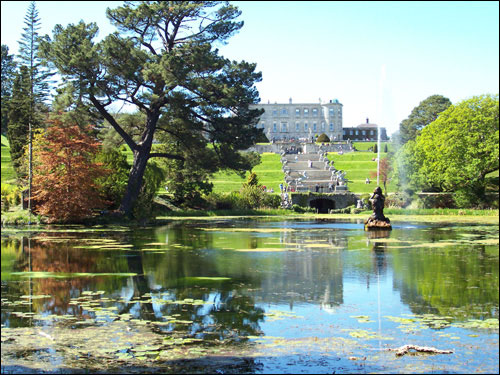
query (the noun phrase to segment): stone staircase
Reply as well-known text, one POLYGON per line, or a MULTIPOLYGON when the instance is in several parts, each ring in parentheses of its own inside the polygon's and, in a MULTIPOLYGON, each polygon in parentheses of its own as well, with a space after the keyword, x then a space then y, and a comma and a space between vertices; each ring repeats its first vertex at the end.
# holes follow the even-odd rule
POLYGON ((344 179, 339 176, 339 172, 335 169, 321 151, 318 153, 292 154, 282 154, 281 159, 283 171, 285 172, 285 181, 291 191, 304 192, 318 192, 322 193, 347 192, 348 189, 344 179))

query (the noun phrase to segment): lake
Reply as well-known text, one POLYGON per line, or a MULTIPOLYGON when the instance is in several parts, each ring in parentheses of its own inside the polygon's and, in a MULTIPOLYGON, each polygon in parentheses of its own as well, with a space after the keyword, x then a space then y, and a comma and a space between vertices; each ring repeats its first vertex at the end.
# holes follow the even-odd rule
POLYGON ((280 373, 499 373, 499 225, 393 223, 393 231, 365 232, 362 221, 349 221, 212 219, 203 221, 174 221, 165 226, 144 228, 112 227, 56 226, 33 231, 3 229, 1 244, 2 287, 1 291, 1 353, 3 373, 65 372, 280 373), (393 350, 405 344, 452 351, 448 354, 424 353, 413 350, 398 357, 393 350))

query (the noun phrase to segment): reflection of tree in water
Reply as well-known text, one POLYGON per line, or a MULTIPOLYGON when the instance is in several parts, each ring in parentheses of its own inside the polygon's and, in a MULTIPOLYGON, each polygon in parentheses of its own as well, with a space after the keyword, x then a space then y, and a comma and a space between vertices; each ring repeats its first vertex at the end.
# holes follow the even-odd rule
MULTIPOLYGON (((264 318, 264 310, 255 306, 254 298, 241 292, 240 288, 251 286, 253 281, 240 279, 236 280, 210 281, 190 281, 189 277, 193 275, 199 275, 202 270, 215 270, 214 266, 208 258, 203 264, 193 261, 193 256, 181 251, 166 254, 161 258, 162 262, 157 263, 153 275, 143 264, 144 258, 155 259, 154 254, 141 254, 134 257, 128 257, 130 271, 139 274, 133 278, 134 296, 146 296, 142 300, 151 298, 151 302, 134 304, 123 304, 120 309, 120 314, 133 312, 135 316, 148 320, 163 321, 164 316, 174 316, 179 320, 194 322, 187 327, 187 333, 191 337, 224 340, 240 340, 242 336, 251 336, 260 334, 259 322, 264 318), (182 301, 186 299, 199 300, 213 303, 209 304, 195 305, 191 303, 168 304, 155 303, 154 295, 171 300, 182 301), (171 271, 162 277, 161 282, 155 279, 159 271, 165 267, 171 271), (150 284, 162 286, 153 289, 150 284)), ((169 332, 173 327, 167 326, 155 327, 155 330, 169 332)), ((186 329, 186 325, 181 325, 181 330, 186 329)), ((215 278, 220 275, 212 274, 215 278)))
MULTIPOLYGON (((118 259, 111 260, 104 251, 84 251, 74 248, 67 242, 43 241, 44 235, 39 235, 36 240, 24 237, 20 240, 10 239, 2 239, 2 249, 8 246, 15 246, 19 249, 15 258, 12 262, 10 272, 45 272, 69 274, 74 273, 108 273, 127 272, 126 263, 118 259)), ((15 299, 22 295, 48 295, 52 297, 45 299, 33 299, 30 311, 38 313, 42 312, 60 315, 72 314, 79 317, 84 312, 80 306, 70 304, 71 298, 78 297, 82 291, 87 290, 95 291, 100 290, 111 292, 121 287, 124 280, 108 276, 103 277, 72 277, 64 278, 42 277, 33 278, 23 277, 16 282, 9 282, 2 294, 15 299)), ((51 233, 50 237, 59 237, 64 238, 65 234, 57 234, 51 233)))
POLYGON ((493 317, 498 318, 498 305, 499 301, 498 288, 499 277, 498 268, 498 255, 486 254, 484 245, 475 245, 473 246, 451 246, 443 248, 432 248, 431 252, 423 249, 413 249, 409 252, 393 251, 394 288, 400 291, 402 301, 409 305, 412 311, 417 314, 430 313, 445 316, 451 316, 459 320, 478 319, 493 317))

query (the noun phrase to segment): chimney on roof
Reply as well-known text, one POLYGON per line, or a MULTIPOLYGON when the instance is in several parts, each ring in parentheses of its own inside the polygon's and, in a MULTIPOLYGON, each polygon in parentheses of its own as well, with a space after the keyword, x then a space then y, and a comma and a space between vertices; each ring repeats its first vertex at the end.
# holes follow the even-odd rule
POLYGON ((370 123, 369 122, 369 118, 366 118, 366 124, 370 123))
POLYGON ((290 96, 289 101, 289 103, 292 104, 292 98, 290 96))

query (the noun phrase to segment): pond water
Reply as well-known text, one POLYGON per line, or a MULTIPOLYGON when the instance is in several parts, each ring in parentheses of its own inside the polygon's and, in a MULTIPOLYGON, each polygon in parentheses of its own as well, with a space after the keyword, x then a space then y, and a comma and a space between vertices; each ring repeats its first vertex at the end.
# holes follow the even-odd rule
POLYGON ((2 230, 1 255, 2 276, 1 339, 2 372, 109 372, 328 373, 499 373, 499 228, 495 225, 393 223, 393 231, 365 232, 361 221, 303 221, 229 220, 217 219, 212 221, 178 221, 162 227, 134 229, 123 227, 54 227, 38 231, 2 230), (404 345, 426 346, 454 352, 450 354, 429 354, 413 351, 400 357, 390 350, 404 345))

